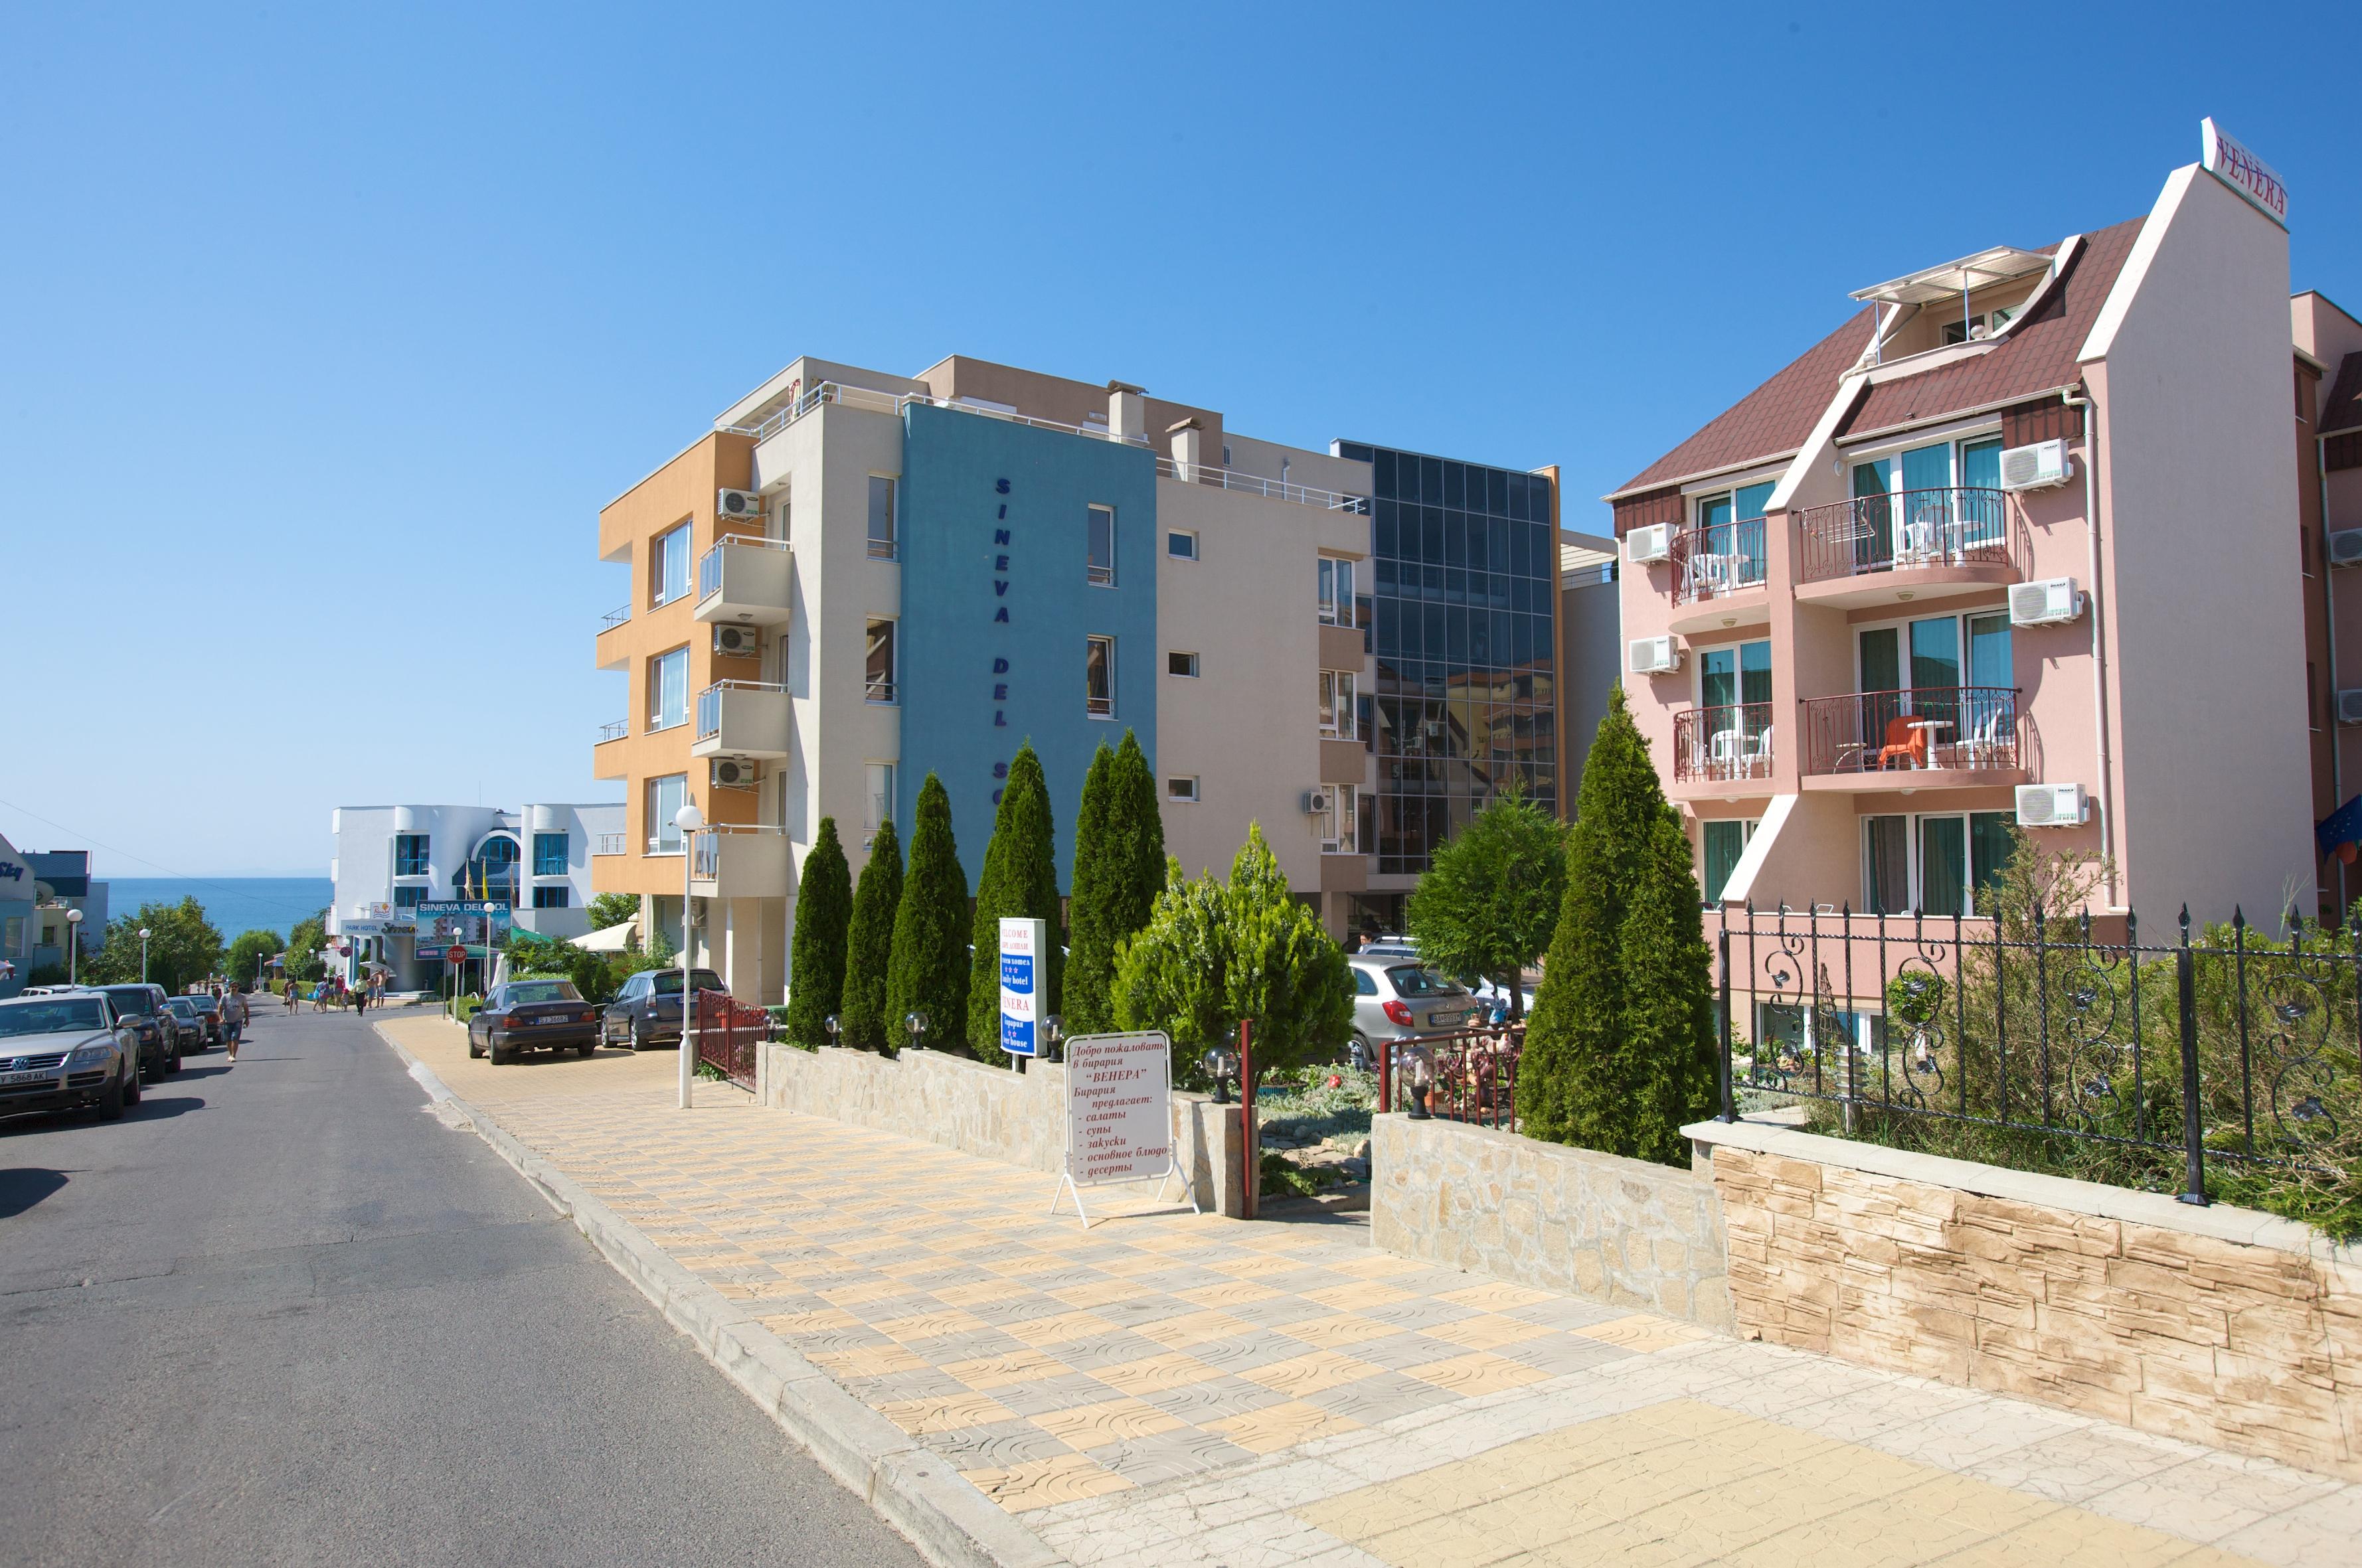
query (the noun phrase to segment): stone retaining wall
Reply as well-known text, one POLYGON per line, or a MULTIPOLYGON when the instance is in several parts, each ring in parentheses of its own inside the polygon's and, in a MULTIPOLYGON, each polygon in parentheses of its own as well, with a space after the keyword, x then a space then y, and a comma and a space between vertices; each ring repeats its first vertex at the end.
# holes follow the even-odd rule
POLYGON ((2008 1393, 2151 1431, 2362 1480, 2362 1259, 2301 1225, 2227 1206, 2189 1207, 2171 1199, 1742 1123, 1689 1127, 1711 1172, 1728 1234, 1730 1292, 1741 1334, 1971 1387, 2008 1393))
POLYGON ((1718 1201, 1710 1181, 1688 1170, 1530 1140, 1520 1135, 1440 1120, 1414 1121, 1400 1113, 1374 1117, 1372 1138, 1372 1227, 1374 1245, 1401 1255, 1489 1274, 1514 1282, 1583 1295, 1729 1331, 1733 1322, 1718 1201))
MULTIPOLYGON (((937 1050, 911 1050, 893 1058, 838 1047, 811 1051, 768 1043, 759 1049, 757 1102, 933 1143, 977 1156, 1053 1174, 1064 1169, 1065 1069, 1062 1064, 1034 1062, 1024 1074, 937 1050)), ((1202 1209, 1236 1217, 1241 1213, 1241 1132, 1236 1107, 1217 1107, 1205 1096, 1175 1091, 1172 1103, 1177 1160, 1202 1209)), ((1157 1184, 1137 1182, 1087 1190, 1134 1197, 1153 1195, 1157 1184)))

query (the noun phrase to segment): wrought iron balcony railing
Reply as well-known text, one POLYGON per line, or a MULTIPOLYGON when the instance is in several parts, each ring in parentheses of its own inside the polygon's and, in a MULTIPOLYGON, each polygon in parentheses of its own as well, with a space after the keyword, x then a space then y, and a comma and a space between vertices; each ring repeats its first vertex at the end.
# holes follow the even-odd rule
POLYGON ((2021 767, 2022 741, 2017 689, 1960 685, 1866 693, 1804 699, 1799 705, 1804 744, 1801 771, 1809 775, 1943 770, 1973 771, 2014 770, 2021 767))
POLYGON ((1693 707, 1675 714, 1675 782, 1701 782, 1770 778, 1774 729, 1770 701, 1693 707))
POLYGON ((1765 518, 1691 527, 1673 536, 1668 558, 1672 571, 1674 601, 1678 604, 1719 597, 1743 588, 1761 586, 1765 580, 1765 518))
POLYGON ((2006 565, 2012 562, 2006 494, 1997 489, 1948 486, 1873 495, 1806 510, 1799 514, 1798 582, 1816 582, 1885 572, 1941 565, 2006 565))

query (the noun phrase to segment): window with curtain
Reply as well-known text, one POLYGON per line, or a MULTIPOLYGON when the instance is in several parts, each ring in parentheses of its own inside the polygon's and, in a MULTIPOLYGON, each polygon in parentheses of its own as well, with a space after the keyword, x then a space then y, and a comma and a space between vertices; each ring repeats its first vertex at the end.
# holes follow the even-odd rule
POLYGON ((895 764, 891 762, 869 762, 865 764, 866 800, 865 812, 865 828, 873 832, 892 818, 895 801, 895 764))
POLYGON ((1086 663, 1086 715, 1095 718, 1112 718, 1112 636, 1095 636, 1087 637, 1086 663))
POLYGON ((685 596, 689 592, 690 527, 686 521, 657 536, 652 546, 650 563, 651 607, 661 606, 685 596))
POLYGON ((683 852, 682 837, 674 818, 687 799, 685 773, 651 777, 646 784, 647 820, 647 854, 679 854, 683 852))
POLYGON ((2003 440, 1998 436, 1959 444, 1959 484, 1964 489, 1958 501, 1961 525, 1961 542, 1964 547, 1998 546, 2005 541, 2006 500, 2000 489, 2003 440))
POLYGON ((1911 908, 1910 819, 1900 815, 1864 817, 1864 909, 1871 914, 1906 915, 1911 908))
POLYGON ((1917 910, 1930 916, 1965 916, 1971 913, 1968 905, 1967 849, 1965 822, 1960 817, 1926 817, 1919 819, 1920 897, 1917 901, 1917 910))
POLYGON ((1699 534, 1697 553, 1732 557, 1731 581, 1735 584, 1760 583, 1764 578, 1765 508, 1776 484, 1768 481, 1712 496, 1698 499, 1694 518, 1699 534))
POLYGON ((538 876, 563 876, 568 871, 569 836, 564 832, 536 832, 534 836, 534 875, 538 876))
POLYGON ((685 646, 660 655, 649 661, 647 688, 649 712, 647 728, 651 732, 687 723, 689 716, 689 651, 685 646))
POLYGON ((872 618, 866 623, 866 700, 874 703, 893 703, 897 701, 898 680, 896 638, 896 623, 892 619, 872 618))
POLYGON ((1702 650, 1699 655, 1701 706, 1711 707, 1771 702, 1771 643, 1766 640, 1702 650))
POLYGON ((2012 849, 2013 812, 1981 812, 1968 815, 1971 913, 1987 916, 1994 913, 1986 899, 2004 873, 2012 849))
POLYGON ((1757 825, 1753 820, 1719 819, 1704 822, 1702 829, 1702 890, 1705 902, 1709 905, 1718 904, 1757 825))

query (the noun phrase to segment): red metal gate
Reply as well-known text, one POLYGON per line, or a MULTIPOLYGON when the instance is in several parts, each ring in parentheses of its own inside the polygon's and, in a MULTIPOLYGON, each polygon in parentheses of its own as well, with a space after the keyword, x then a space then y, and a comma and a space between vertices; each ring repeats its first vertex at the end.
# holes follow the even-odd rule
POLYGON ((712 1065, 732 1081, 751 1091, 756 1087, 757 1047, 767 1037, 771 1020, 765 1009, 735 1003, 725 991, 699 990, 694 996, 698 1063, 712 1065))

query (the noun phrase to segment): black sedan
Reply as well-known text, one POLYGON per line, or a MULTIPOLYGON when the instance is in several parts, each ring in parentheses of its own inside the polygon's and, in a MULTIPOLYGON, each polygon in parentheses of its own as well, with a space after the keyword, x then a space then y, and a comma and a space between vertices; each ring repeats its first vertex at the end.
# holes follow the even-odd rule
MULTIPOLYGON (((682 973, 677 967, 632 974, 602 1014, 602 1042, 637 1052, 666 1044, 678 1048, 682 1034, 682 973)), ((725 990, 718 974, 710 969, 691 970, 692 987, 700 992, 725 990)))
POLYGON ((169 996, 164 1004, 168 1013, 179 1026, 182 1048, 187 1054, 201 1054, 215 1040, 217 1027, 214 1014, 209 1014, 200 1004, 198 998, 188 996, 169 996))
POLYGON ((583 999, 570 981, 561 979, 526 979, 498 985, 468 1022, 469 1057, 489 1056, 495 1066, 513 1061, 519 1049, 576 1049, 583 1056, 590 1056, 599 1046, 600 1027, 598 1010, 583 999))

